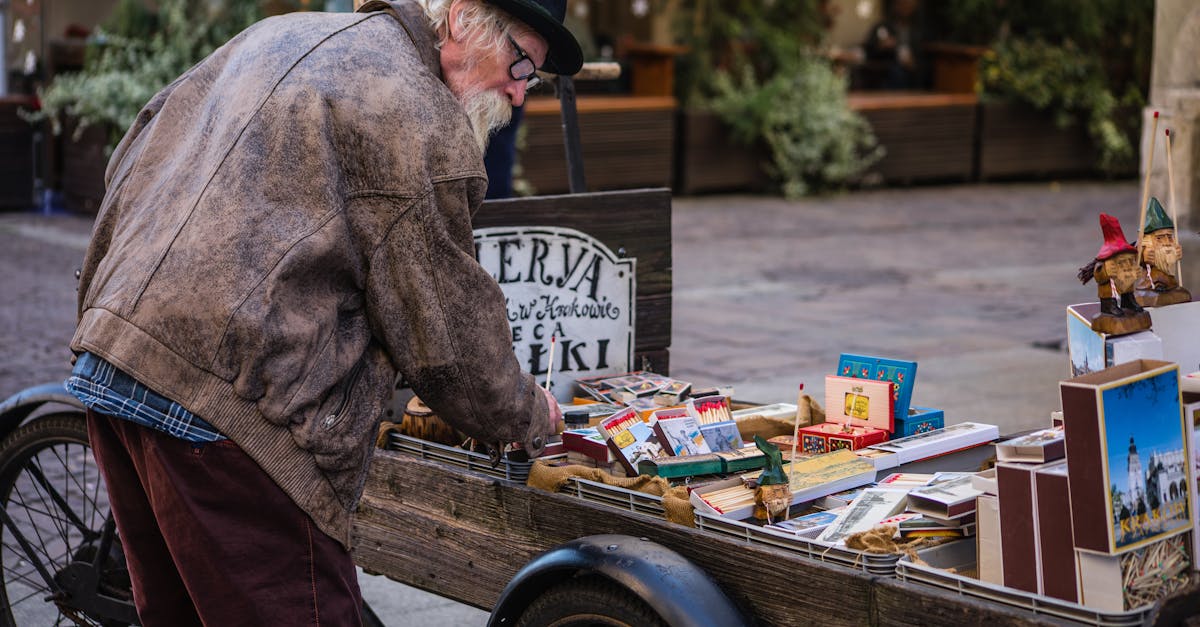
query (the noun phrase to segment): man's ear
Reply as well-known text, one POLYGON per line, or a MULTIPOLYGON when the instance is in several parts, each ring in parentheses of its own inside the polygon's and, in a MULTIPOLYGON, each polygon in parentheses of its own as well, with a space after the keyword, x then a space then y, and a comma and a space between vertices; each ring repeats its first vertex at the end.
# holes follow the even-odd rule
POLYGON ((447 15, 447 26, 449 38, 454 41, 458 41, 461 34, 460 16, 465 3, 461 0, 453 0, 447 15))

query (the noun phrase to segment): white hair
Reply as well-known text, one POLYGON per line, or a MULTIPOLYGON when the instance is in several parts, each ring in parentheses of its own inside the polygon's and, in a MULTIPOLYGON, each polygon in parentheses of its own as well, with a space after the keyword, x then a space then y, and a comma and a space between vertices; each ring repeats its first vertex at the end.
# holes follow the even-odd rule
POLYGON ((481 0, 421 0, 434 31, 438 37, 438 47, 442 45, 450 38, 450 8, 460 2, 464 5, 458 14, 457 30, 460 34, 466 47, 478 53, 477 59, 499 53, 507 46, 508 38, 532 31, 527 25, 513 18, 507 13, 481 0))

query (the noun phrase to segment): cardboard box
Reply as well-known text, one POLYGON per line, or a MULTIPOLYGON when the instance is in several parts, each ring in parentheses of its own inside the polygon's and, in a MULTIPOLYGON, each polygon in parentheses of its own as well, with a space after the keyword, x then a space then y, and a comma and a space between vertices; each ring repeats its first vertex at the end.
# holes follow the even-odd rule
POLYGON ((1067 311, 1068 345, 1071 362, 1071 373, 1073 377, 1099 371, 1112 366, 1141 359, 1164 359, 1164 341, 1158 333, 1158 318, 1152 313, 1153 326, 1152 330, 1114 337, 1092 331, 1090 321, 1099 311, 1100 303, 1085 303, 1068 306, 1067 311))
POLYGON ((1068 481, 1067 461, 1060 461, 1034 472, 1034 504, 1036 509, 1040 591, 1042 595, 1078 603, 1078 597, 1068 481))
POLYGON ((1162 361, 1140 360, 1061 382, 1060 387, 1066 432, 1067 457, 1073 470, 1069 478, 1075 548, 1109 554, 1118 554, 1191 529, 1191 502, 1191 464, 1186 461, 1186 443, 1177 364, 1162 361))

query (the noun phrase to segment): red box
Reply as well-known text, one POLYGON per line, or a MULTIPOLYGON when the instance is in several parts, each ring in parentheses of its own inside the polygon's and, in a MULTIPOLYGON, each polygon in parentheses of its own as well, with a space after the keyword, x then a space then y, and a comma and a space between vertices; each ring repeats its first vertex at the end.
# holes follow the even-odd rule
POLYGON ((798 429, 800 440, 798 444, 804 454, 820 454, 843 449, 856 450, 887 441, 890 434, 885 430, 872 427, 855 426, 851 425, 848 428, 841 424, 829 423, 822 423, 798 429))

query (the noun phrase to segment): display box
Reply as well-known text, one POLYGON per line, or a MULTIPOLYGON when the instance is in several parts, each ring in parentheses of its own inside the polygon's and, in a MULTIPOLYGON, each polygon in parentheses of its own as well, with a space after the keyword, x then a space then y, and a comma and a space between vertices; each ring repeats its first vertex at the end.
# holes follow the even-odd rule
POLYGON ((1068 479, 1068 467, 1066 461, 1061 461, 1034 472, 1034 503, 1036 511, 1040 590, 1041 594, 1071 602, 1078 602, 1077 578, 1075 569, 1076 563, 1074 554, 1068 479))
POLYGON ((897 415, 894 421, 893 437, 904 437, 932 431, 944 428, 944 410, 914 406, 909 408, 906 416, 897 415))
POLYGON ((1123 612, 1146 607, 1187 585, 1189 565, 1183 536, 1176 536, 1143 545, 1122 555, 1107 555, 1081 550, 1075 552, 1080 603, 1090 608, 1106 612, 1123 612), (1130 581, 1138 582, 1137 586, 1128 585, 1130 581))
POLYGON ((885 430, 869 427, 847 426, 827 422, 798 429, 800 440, 799 447, 804 454, 815 455, 840 450, 856 450, 887 441, 889 434, 885 430))
POLYGON ((893 416, 900 417, 908 415, 917 371, 917 362, 844 353, 839 358, 837 376, 844 377, 892 382, 893 416))
POLYGON ((1075 548, 1107 554, 1119 554, 1191 529, 1191 465, 1188 460, 1177 364, 1163 361, 1139 360, 1061 382, 1060 387, 1066 433, 1066 452, 1072 471, 1069 480, 1075 548))
POLYGON ((1002 545, 1000 527, 1001 523, 998 497, 993 494, 981 494, 976 501, 978 578, 982 581, 999 585, 1003 585, 1002 545))
POLYGON ((1200 327, 1200 300, 1150 309, 1153 325, 1152 330, 1162 341, 1162 360, 1178 363, 1182 373, 1189 373, 1200 370, 1200 335, 1197 331, 1200 327))
POLYGON ((1156 333, 1159 327, 1157 310, 1153 317, 1154 326, 1152 330, 1114 337, 1092 331, 1090 320, 1099 313, 1100 303, 1085 303, 1068 306, 1067 313, 1068 347, 1070 356, 1072 377, 1079 376, 1138 359, 1164 359, 1164 340, 1156 333))
POLYGON ((1040 547, 1038 541, 1038 513, 1034 493, 1034 476, 1037 471, 1044 469, 1045 465, 1034 465, 1014 463, 999 463, 996 467, 1001 526, 1001 538, 1003 581, 1005 586, 1033 593, 1040 593, 1040 547))

